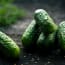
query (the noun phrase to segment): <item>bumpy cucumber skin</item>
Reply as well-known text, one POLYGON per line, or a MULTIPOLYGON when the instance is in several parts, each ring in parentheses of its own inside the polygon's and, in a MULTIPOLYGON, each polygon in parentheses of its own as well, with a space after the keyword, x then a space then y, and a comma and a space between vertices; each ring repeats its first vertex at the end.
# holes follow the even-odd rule
POLYGON ((4 33, 0 31, 0 50, 3 54, 5 57, 11 58, 16 59, 14 58, 19 58, 20 53, 20 49, 14 41, 8 36, 4 33))
POLYGON ((50 34, 47 36, 46 36, 42 33, 41 33, 37 41, 37 47, 41 49, 41 48, 49 50, 47 49, 51 49, 54 48, 55 37, 55 33, 51 34, 50 34))
POLYGON ((22 36, 22 43, 25 48, 28 48, 34 46, 38 37, 39 37, 40 31, 39 27, 36 23, 34 19, 30 24, 25 31, 22 36))
POLYGON ((39 24, 42 30, 42 33, 43 31, 45 35, 46 33, 46 35, 51 33, 57 30, 58 26, 56 25, 52 19, 45 10, 41 9, 37 9, 39 10, 36 10, 34 14, 34 19, 35 17, 36 23, 38 23, 39 24))
POLYGON ((65 51, 65 21, 64 21, 60 23, 59 26, 58 33, 57 34, 59 45, 60 48, 64 51, 65 51))

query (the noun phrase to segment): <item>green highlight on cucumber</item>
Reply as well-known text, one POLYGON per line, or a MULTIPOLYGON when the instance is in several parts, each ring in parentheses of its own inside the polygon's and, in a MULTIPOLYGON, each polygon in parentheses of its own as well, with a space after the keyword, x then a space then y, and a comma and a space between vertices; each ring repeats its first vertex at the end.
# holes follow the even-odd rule
POLYGON ((57 33, 58 40, 59 44, 59 46, 64 52, 65 50, 65 21, 62 21, 59 25, 59 27, 57 33))
POLYGON ((22 43, 25 48, 34 47, 36 44, 36 42, 40 34, 40 29, 38 25, 38 23, 37 25, 34 19, 27 28, 23 34, 21 39, 22 41, 22 43))
POLYGON ((4 33, 0 31, 0 50, 5 57, 11 58, 16 59, 14 58, 19 58, 20 54, 20 49, 16 43, 8 36, 4 33))
POLYGON ((43 32, 42 32, 39 37, 37 41, 37 47, 44 50, 44 49, 48 49, 46 50, 54 48, 55 44, 54 41, 55 43, 55 33, 50 34, 47 36, 45 36, 43 32))
POLYGON ((54 21, 45 10, 41 9, 37 9, 34 14, 34 18, 37 24, 39 24, 40 28, 41 28, 42 32, 44 32, 45 35, 49 34, 57 30, 58 28, 58 27, 54 22, 54 21))

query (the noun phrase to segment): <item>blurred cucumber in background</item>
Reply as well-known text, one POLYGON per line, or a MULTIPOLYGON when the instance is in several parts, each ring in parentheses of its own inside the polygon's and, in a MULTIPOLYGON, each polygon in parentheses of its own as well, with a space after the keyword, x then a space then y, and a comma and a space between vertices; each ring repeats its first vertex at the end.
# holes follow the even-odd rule
POLYGON ((10 25, 14 23, 18 20, 24 18, 26 14, 26 11, 24 9, 20 8, 19 8, 11 3, 15 2, 13 1, 15 0, 0 0, 0 26, 6 26, 10 25))

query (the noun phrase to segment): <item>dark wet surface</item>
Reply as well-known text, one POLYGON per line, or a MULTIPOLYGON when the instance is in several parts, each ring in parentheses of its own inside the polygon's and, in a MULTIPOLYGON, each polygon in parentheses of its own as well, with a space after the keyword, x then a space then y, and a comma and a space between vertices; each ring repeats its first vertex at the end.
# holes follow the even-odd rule
MULTIPOLYGON (((19 6, 23 8, 27 11, 27 15, 23 20, 19 21, 13 25, 12 26, 3 28, 4 27, 0 27, 0 31, 1 30, 7 34, 17 42, 21 49, 21 51, 23 48, 21 41, 21 37, 23 33, 27 27, 30 23, 33 18, 34 12, 35 10, 41 8, 47 10, 47 11, 50 15, 55 21, 57 24, 62 21, 65 20, 65 11, 63 7, 65 6, 61 6, 61 3, 56 3, 55 5, 51 6, 52 5, 41 3, 43 4, 38 3, 30 4, 31 3, 27 4, 26 3, 22 4, 18 4, 17 6, 19 6)), ((65 65, 65 59, 60 56, 58 51, 54 51, 52 54, 44 55, 44 54, 43 50, 41 54, 40 52, 40 54, 36 52, 34 53, 29 53, 31 52, 27 53, 27 52, 23 50, 23 53, 22 51, 21 52, 20 59, 18 61, 14 62, 13 62, 6 60, 5 62, 5 59, 0 58, 0 65, 65 65), (22 52, 23 54, 22 56, 22 52)))

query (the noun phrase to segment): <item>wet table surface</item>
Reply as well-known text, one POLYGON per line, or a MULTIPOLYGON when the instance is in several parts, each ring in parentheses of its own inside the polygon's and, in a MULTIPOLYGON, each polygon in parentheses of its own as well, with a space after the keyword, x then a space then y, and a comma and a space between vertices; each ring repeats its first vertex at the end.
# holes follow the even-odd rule
MULTIPOLYGON (((0 27, 0 30, 4 32, 12 38, 14 39, 12 40, 15 40, 21 49, 22 51, 23 47, 21 41, 21 37, 23 33, 27 27, 30 23, 33 18, 33 14, 35 10, 35 9, 42 8, 43 8, 48 11, 48 12, 53 18, 56 22, 57 23, 58 23, 64 20, 65 16, 65 13, 63 9, 60 8, 62 8, 59 4, 58 6, 56 5, 57 6, 52 6, 45 4, 41 4, 41 6, 38 2, 37 4, 26 4, 28 5, 24 4, 24 5, 19 4, 18 7, 20 5, 21 6, 26 10, 28 14, 27 15, 23 20, 19 21, 18 21, 13 25, 12 25, 9 27, 0 27)), ((33 53, 27 52, 23 50, 23 53, 21 50, 21 54, 20 57, 18 61, 14 61, 12 62, 5 59, 0 58, 0 65, 65 65, 65 59, 60 56, 57 51, 53 52, 52 54, 46 55, 42 54, 41 52, 41 54, 34 52, 36 53, 33 53)))

